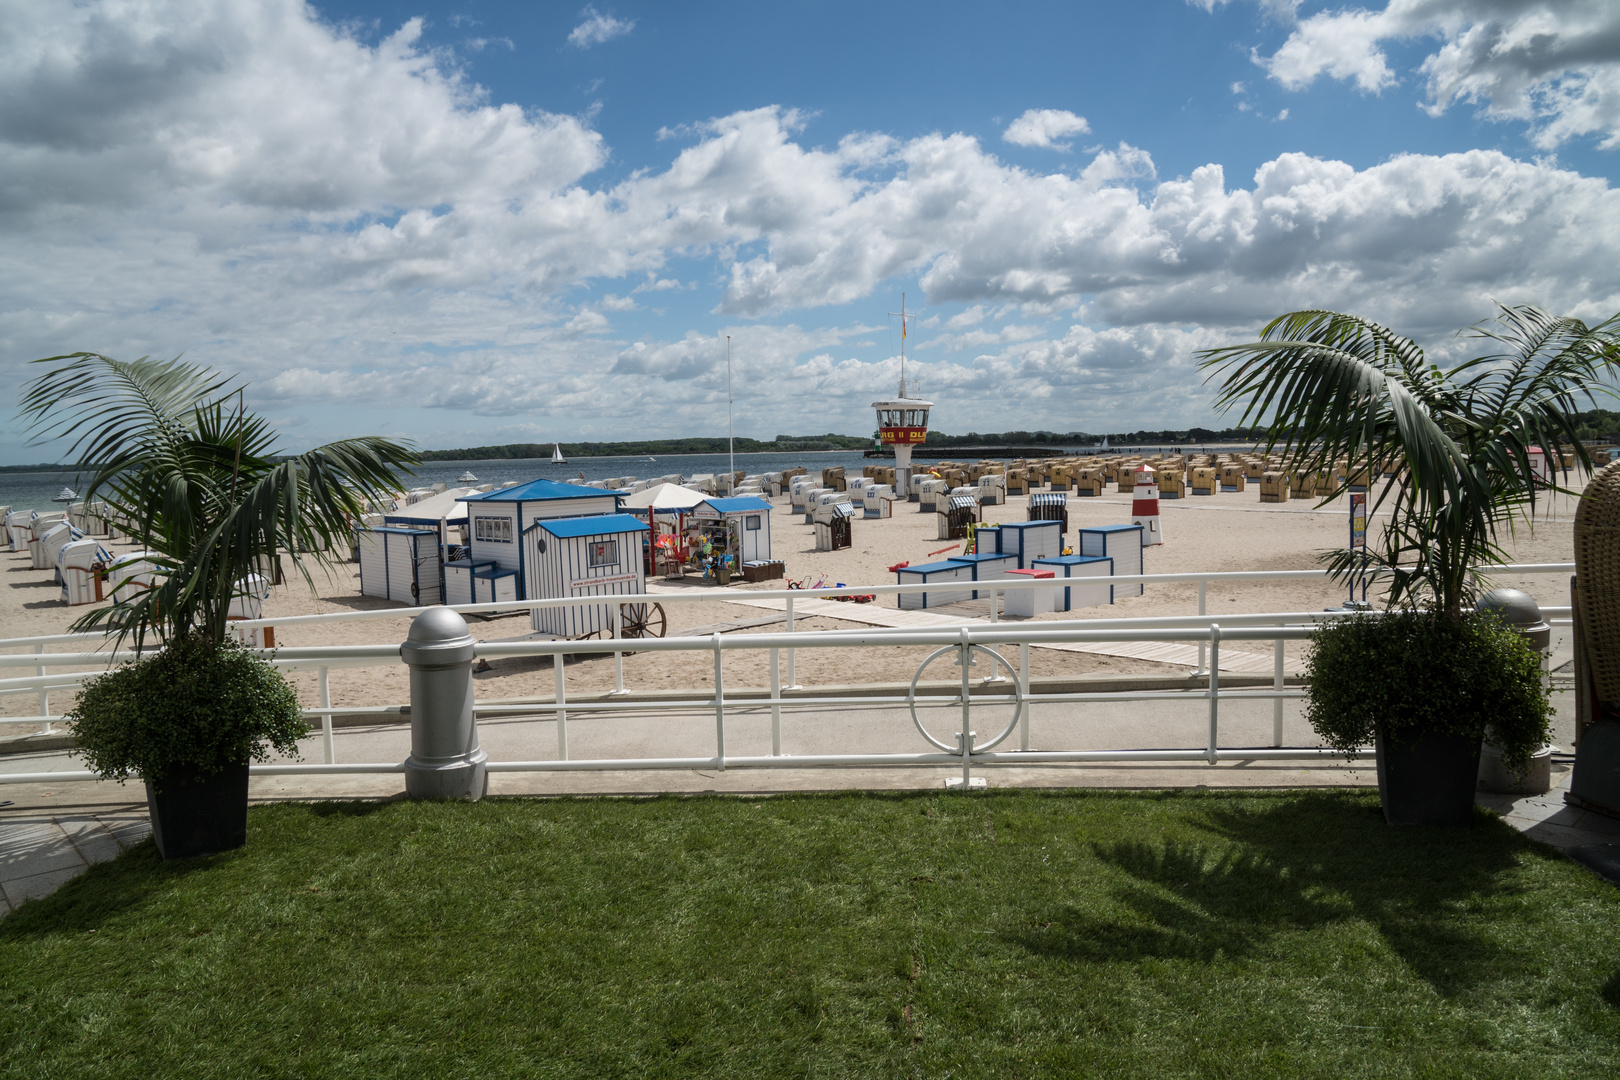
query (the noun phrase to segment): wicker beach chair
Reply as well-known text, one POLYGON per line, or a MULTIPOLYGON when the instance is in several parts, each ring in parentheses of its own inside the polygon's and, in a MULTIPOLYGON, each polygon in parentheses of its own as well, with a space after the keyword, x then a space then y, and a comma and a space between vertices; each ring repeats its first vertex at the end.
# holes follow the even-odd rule
POLYGON ((1600 470, 1585 489, 1577 507, 1574 524, 1576 574, 1571 586, 1574 614, 1577 756, 1566 800, 1584 808, 1620 817, 1620 465, 1619 461, 1600 470))

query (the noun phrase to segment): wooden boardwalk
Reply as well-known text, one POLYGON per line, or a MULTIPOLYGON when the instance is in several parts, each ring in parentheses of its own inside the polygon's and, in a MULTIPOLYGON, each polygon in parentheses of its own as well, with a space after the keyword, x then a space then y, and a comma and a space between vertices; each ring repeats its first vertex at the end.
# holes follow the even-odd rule
MULTIPOLYGON (((889 628, 929 629, 990 626, 988 618, 959 609, 984 608, 988 601, 971 601, 928 610, 899 609, 874 603, 859 604, 805 596, 794 600, 794 617, 822 617, 889 628)), ((1151 661, 1194 669, 1199 661, 1197 645, 1168 642, 1071 642, 1032 644, 1037 648, 1151 661)), ((1220 670, 1249 673, 1273 673, 1273 656, 1222 649, 1220 670)), ((713 588, 711 595, 719 601, 767 610, 786 612, 785 599, 751 598, 747 592, 713 588)), ((670 587, 649 581, 647 592, 687 592, 690 587, 670 587)))

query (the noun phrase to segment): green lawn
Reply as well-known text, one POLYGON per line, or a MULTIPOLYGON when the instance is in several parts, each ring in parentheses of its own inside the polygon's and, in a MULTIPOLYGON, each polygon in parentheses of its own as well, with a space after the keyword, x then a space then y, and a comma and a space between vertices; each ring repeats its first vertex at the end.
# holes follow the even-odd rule
POLYGON ((211 860, 162 865, 149 842, 0 921, 0 1076, 30 1078, 719 1076, 1324 1076, 1620 1076, 1620 891, 1482 813, 1469 834, 1387 827, 1366 792, 1158 793, 1059 792, 489 801, 474 805, 336 804, 255 808, 246 850, 211 860))

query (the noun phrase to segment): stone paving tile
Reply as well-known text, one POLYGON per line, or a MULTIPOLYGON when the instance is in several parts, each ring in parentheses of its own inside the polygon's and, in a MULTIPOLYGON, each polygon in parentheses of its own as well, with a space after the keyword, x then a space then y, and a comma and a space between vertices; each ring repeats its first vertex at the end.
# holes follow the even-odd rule
POLYGON ((102 825, 114 838, 122 849, 126 849, 141 842, 151 835, 152 830, 149 818, 146 813, 133 812, 120 814, 101 814, 98 818, 102 825))
POLYGON ((15 909, 26 900, 47 896, 61 886, 81 873, 86 867, 81 866, 65 868, 5 881, 0 886, 11 908, 15 909))
POLYGON ((66 834, 51 818, 31 818, 8 821, 0 837, 0 882, 66 869, 81 870, 87 865, 66 834))
POLYGON ((93 815, 64 815, 56 818, 56 823, 65 833, 87 865, 116 858, 122 849, 116 837, 93 815))

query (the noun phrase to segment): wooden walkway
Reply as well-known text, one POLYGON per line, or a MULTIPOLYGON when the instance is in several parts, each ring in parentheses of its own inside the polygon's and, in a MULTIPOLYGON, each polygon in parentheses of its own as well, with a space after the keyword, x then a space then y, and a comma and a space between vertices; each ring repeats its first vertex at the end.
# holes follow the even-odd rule
MULTIPOLYGON (((917 610, 880 606, 878 602, 859 604, 806 596, 794 599, 794 617, 822 617, 889 628, 929 629, 989 626, 988 618, 955 610, 970 605, 972 601, 929 610, 917 610)), ((1071 642, 1032 644, 1036 648, 1144 660, 1195 669, 1199 660, 1197 645, 1168 642, 1071 642)), ((1273 656, 1222 649, 1220 669, 1225 672, 1270 673, 1274 671, 1273 656)), ((714 600, 772 611, 786 612, 785 599, 751 598, 748 593, 717 589, 710 590, 714 600)), ((689 587, 671 587, 648 581, 647 592, 687 592, 689 587)))

